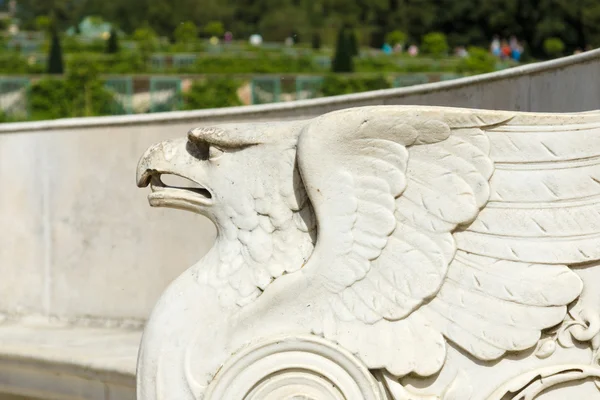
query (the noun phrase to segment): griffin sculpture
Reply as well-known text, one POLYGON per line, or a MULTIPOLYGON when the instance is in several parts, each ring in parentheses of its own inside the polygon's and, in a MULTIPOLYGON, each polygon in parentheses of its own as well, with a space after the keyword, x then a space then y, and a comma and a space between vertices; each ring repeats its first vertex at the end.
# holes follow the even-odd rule
MULTIPOLYGON (((450 360, 449 349, 479 369, 496 360, 533 351, 550 331, 572 321, 569 332, 575 339, 600 345, 600 301, 594 299, 583 305, 585 275, 600 258, 600 113, 540 114, 430 107, 376 106, 341 110, 304 121, 224 125, 192 129, 186 138, 159 143, 146 151, 138 166, 138 187, 150 186, 149 203, 156 207, 171 207, 205 215, 217 226, 218 235, 212 250, 171 284, 160 299, 147 324, 138 363, 138 396, 142 399, 274 399, 285 398, 334 399, 499 398, 518 391, 512 386, 486 388, 476 382, 430 397, 412 394, 402 379, 436 377, 450 360), (169 187, 160 178, 169 173, 195 182, 189 187, 169 187)), ((537 352, 540 363, 552 351, 548 345, 537 352)), ((533 382, 538 374, 521 386, 520 391, 533 382)))

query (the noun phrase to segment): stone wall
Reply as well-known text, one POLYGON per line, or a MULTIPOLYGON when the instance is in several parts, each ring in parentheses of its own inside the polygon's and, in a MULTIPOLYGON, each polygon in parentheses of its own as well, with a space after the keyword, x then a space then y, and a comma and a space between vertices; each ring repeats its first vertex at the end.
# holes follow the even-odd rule
POLYGON ((135 187, 135 169, 138 159, 149 145, 162 140, 183 135, 192 127, 223 122, 307 118, 333 110, 361 105, 406 104, 433 105, 528 111, 566 112, 600 109, 600 49, 566 58, 453 81, 320 99, 260 106, 144 115, 77 119, 0 125, 0 223, 2 238, 0 242, 0 311, 10 316, 34 315, 51 316, 77 320, 144 320, 161 292, 171 280, 203 255, 211 245, 215 234, 213 225, 204 218, 173 210, 151 209, 146 202, 147 191, 135 187))

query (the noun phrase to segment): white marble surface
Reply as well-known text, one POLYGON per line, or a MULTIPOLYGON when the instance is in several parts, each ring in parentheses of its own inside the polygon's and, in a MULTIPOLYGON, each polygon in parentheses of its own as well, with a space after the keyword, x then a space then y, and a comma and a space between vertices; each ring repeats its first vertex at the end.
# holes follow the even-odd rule
POLYGON ((150 186, 149 205, 190 211, 208 217, 217 227, 217 240, 208 254, 178 277, 161 296, 145 328, 138 365, 137 392, 139 399, 309 399, 474 400, 600 398, 600 268, 600 111, 575 114, 541 114, 434 107, 379 106, 349 109, 326 114, 308 121, 221 125, 190 130, 188 136, 155 144, 144 153, 138 166, 138 186, 150 186), (185 186, 166 183, 169 175, 187 179, 185 186))
POLYGON ((85 328, 77 328, 63 324, 26 320, 18 323, 6 322, 0 325, 0 400, 5 393, 40 399, 69 399, 130 400, 135 398, 135 367, 141 335, 140 330, 85 328))

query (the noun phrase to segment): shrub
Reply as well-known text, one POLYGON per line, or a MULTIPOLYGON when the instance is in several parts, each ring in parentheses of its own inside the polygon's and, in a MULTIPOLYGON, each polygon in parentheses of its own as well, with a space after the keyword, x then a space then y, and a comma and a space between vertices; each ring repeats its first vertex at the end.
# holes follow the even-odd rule
POLYGON ((8 52, 0 57, 0 73, 5 74, 17 74, 36 73, 40 73, 45 72, 45 68, 43 66, 35 65, 29 65, 26 59, 16 52, 8 52))
POLYGON ((561 39, 555 37, 551 37, 544 40, 543 45, 544 50, 547 55, 551 57, 558 57, 562 55, 565 49, 565 45, 561 39))
POLYGON ((390 88, 390 84, 381 74, 373 77, 363 77, 345 76, 333 75, 334 74, 326 76, 321 87, 321 94, 324 96, 329 96, 354 93, 375 90, 390 88))
POLYGON ((101 39, 94 39, 90 41, 82 41, 78 36, 74 35, 72 36, 66 36, 62 38, 61 45, 64 54, 68 54, 86 52, 94 52, 101 53, 106 51, 107 44, 105 40, 101 39))
POLYGON ((238 96, 237 91, 240 86, 239 82, 235 80, 227 78, 210 78, 203 81, 198 81, 194 82, 189 91, 184 94, 184 108, 190 110, 194 109, 211 108, 226 107, 242 105, 242 103, 238 96))
POLYGON ((211 21, 206 24, 203 30, 206 35, 211 36, 221 37, 224 34, 225 30, 223 23, 219 21, 211 21))
POLYGON ((142 27, 135 30, 132 37, 137 43, 138 49, 143 53, 148 55, 158 47, 158 38, 155 32, 152 28, 148 27, 142 27))
POLYGON ((487 49, 476 47, 469 47, 468 52, 468 56, 460 60, 456 68, 456 72, 461 73, 473 73, 475 74, 491 72, 495 70, 496 63, 496 59, 487 49))
POLYGON ((435 57, 442 57, 447 55, 449 48, 446 36, 442 33, 438 32, 433 32, 425 35, 422 39, 422 49, 423 53, 431 55, 435 57))
POLYGON ((35 28, 39 31, 47 32, 51 27, 52 25, 52 19, 48 16, 43 15, 36 17, 34 21, 35 28))
POLYGON ((386 42, 392 46, 394 46, 397 44, 401 44, 401 45, 405 44, 407 39, 407 35, 403 32, 399 30, 395 30, 393 31, 388 33, 385 38, 386 42))
POLYGON ((174 32, 174 38, 177 43, 188 43, 196 40, 198 36, 198 29, 194 23, 190 21, 182 23, 178 25, 174 32))
POLYGON ((250 58, 238 58, 234 56, 208 56, 204 55, 198 58, 195 64, 192 68, 186 69, 186 72, 223 74, 226 73, 236 73, 240 74, 247 73, 304 73, 323 72, 313 62, 312 57, 303 56, 295 57, 282 54, 278 54, 272 55, 257 53, 255 57, 250 58))

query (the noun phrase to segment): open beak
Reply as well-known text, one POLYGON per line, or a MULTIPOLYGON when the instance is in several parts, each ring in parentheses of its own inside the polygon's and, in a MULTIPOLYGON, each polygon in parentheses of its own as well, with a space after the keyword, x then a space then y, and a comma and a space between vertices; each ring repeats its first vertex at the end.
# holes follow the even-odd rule
POLYGON ((137 174, 137 184, 139 188, 150 186, 151 192, 148 197, 150 205, 156 207, 167 207, 195 211, 199 211, 203 208, 212 204, 213 196, 211 192, 201 181, 205 180, 203 175, 202 161, 190 155, 186 147, 187 139, 180 139, 161 142, 150 147, 144 154, 138 163, 137 174), (183 186, 168 185, 165 181, 168 175, 184 178, 190 184, 183 186))

